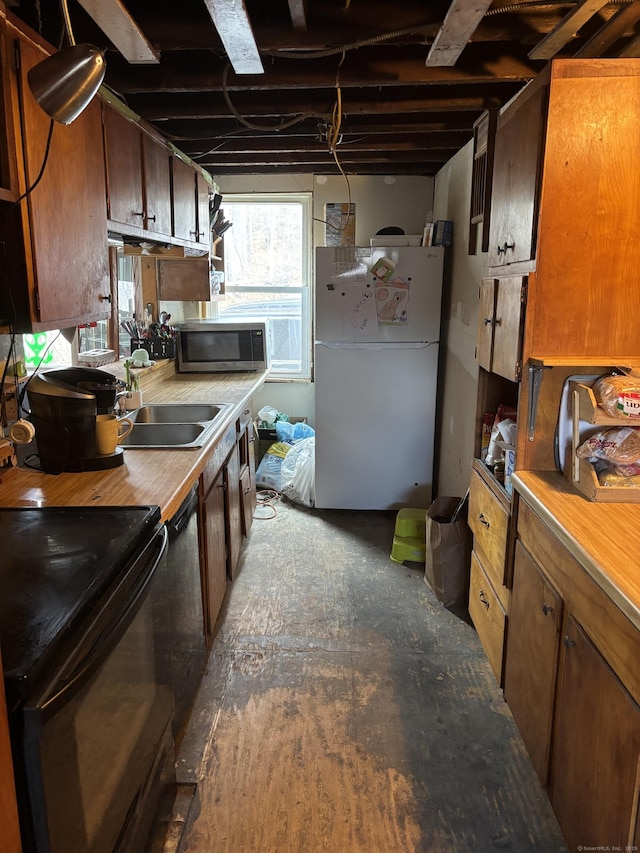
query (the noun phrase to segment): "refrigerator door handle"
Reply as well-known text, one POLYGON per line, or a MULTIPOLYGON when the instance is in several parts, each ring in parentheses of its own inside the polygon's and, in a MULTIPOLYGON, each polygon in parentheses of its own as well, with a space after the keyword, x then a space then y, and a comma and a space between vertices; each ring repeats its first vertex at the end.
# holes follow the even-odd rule
POLYGON ((384 350, 396 349, 400 350, 413 349, 424 349, 429 347, 438 345, 439 341, 394 342, 368 342, 364 341, 360 342, 316 341, 316 346, 322 346, 331 349, 345 350, 354 349, 361 350, 361 349, 384 350))

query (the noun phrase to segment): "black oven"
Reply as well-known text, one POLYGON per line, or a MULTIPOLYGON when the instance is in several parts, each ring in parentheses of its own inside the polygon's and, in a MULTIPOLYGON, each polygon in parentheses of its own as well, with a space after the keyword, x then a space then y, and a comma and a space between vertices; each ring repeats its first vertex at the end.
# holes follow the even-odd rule
POLYGON ((0 630, 23 847, 29 853, 138 853, 145 848, 147 837, 164 792, 171 789, 174 773, 171 725, 174 704, 166 636, 165 600, 168 593, 166 562, 167 534, 157 507, 0 509, 0 531, 11 557, 0 567, 0 630))

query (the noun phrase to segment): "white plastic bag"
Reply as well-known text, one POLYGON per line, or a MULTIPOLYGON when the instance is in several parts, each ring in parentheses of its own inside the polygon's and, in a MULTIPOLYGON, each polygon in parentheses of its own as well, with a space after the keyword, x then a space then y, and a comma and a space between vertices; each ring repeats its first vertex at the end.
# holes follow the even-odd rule
POLYGON ((263 457, 256 471, 256 485, 261 488, 270 489, 280 492, 282 487, 281 469, 284 460, 282 456, 270 453, 266 453, 263 457))
POLYGON ((310 437, 296 442, 292 447, 282 462, 281 475, 282 482, 281 489, 282 494, 293 501, 311 507, 315 506, 315 437, 310 437))

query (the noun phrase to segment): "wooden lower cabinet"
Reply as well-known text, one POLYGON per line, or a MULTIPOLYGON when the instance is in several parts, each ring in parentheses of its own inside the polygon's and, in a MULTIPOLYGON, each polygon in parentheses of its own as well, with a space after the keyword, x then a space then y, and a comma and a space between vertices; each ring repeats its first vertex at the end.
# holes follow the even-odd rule
POLYGON ((229 577, 233 580, 236 575, 237 568, 243 536, 242 507, 240 484, 240 452, 237 444, 227 461, 224 469, 225 477, 226 508, 227 566, 229 577))
POLYGON ((631 849, 639 842, 638 827, 640 799, 640 722, 638 661, 640 650, 640 633, 527 503, 521 498, 519 502, 515 560, 507 642, 504 692, 541 782, 548 785, 550 800, 570 849, 631 849))
POLYGON ((477 553, 473 551, 471 559, 470 588, 469 597, 469 613, 497 681, 502 684, 503 651, 507 621, 506 613, 496 594, 477 553))
POLYGON ((224 470, 221 469, 202 502, 202 520, 203 540, 201 544, 203 570, 202 575, 203 597, 205 620, 205 629, 208 643, 213 637, 215 632, 215 624, 225 596, 227 587, 227 563, 224 470))
POLYGON ((498 683, 503 684, 504 652, 510 597, 510 590, 506 585, 507 549, 510 519, 508 499, 497 484, 485 479, 482 463, 476 460, 471 478, 469 500, 468 521, 474 539, 471 567, 469 603, 469 613, 498 683))
POLYGON ((505 602, 501 589, 505 584, 506 553, 509 522, 509 509, 505 499, 501 498, 474 468, 471 475, 468 517, 468 522, 474 537, 474 551, 481 550, 485 556, 484 565, 497 594, 505 602))
POLYGON ((244 537, 248 535, 252 524, 256 504, 255 457, 255 438, 251 419, 241 423, 240 450, 240 491, 242 510, 242 524, 244 537))
POLYGON ((550 793, 552 804, 571 850, 584 848, 630 850, 639 840, 636 827, 639 795, 640 709, 577 622, 569 616, 563 636, 562 659, 556 704, 556 725, 554 738, 550 793))
POLYGON ((510 628, 506 653, 504 694, 510 707, 541 783, 547 784, 548 766, 559 643, 563 604, 561 598, 545 577, 520 541, 516 545, 510 613, 510 628))

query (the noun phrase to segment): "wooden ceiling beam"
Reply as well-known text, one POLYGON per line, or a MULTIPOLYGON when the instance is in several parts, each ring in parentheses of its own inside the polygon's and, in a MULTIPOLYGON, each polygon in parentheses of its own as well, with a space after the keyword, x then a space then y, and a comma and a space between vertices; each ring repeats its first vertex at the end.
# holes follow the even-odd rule
POLYGON ((559 24, 532 49, 528 55, 530 59, 539 60, 548 60, 552 58, 575 36, 580 28, 586 23, 602 8, 607 4, 609 0, 581 0, 562 20, 559 24))
POLYGON ((482 20, 493 0, 452 0, 441 27, 430 48, 426 61, 426 67, 450 67, 454 66, 482 20))
POLYGON ((619 8, 611 18, 574 54, 574 58, 597 58, 602 56, 633 27, 640 18, 640 2, 631 2, 619 8))
POLYGON ((247 12, 244 0, 204 0, 205 4, 226 51, 227 56, 236 74, 244 75, 263 74, 264 70, 247 12))
MULTIPOLYGON (((312 153, 327 150, 327 144, 318 139, 306 141, 300 138, 282 138, 278 135, 273 138, 261 140, 230 139, 222 140, 208 153, 205 145, 198 150, 193 143, 181 146, 182 151, 192 157, 209 156, 220 156, 259 155, 267 156, 271 153, 296 154, 312 153)), ((395 152, 426 150, 449 151, 455 154, 472 136, 471 132, 461 132, 456 134, 438 135, 414 135, 407 138, 394 138, 390 136, 373 136, 344 142, 336 148, 339 155, 343 152, 395 152)))
POLYGON ((298 34, 307 30, 306 10, 305 5, 305 0, 288 0, 289 11, 290 13, 293 30, 298 34))
POLYGON ((132 64, 145 63, 157 64, 160 60, 160 54, 153 46, 126 8, 120 0, 79 0, 80 4, 91 17, 122 55, 132 64))
MULTIPOLYGON (((340 89, 392 87, 416 85, 490 84, 497 81, 527 82, 535 77, 539 69, 532 65, 521 48, 518 55, 501 55, 495 52, 490 56, 480 53, 463 68, 425 68, 423 52, 413 49, 399 51, 357 52, 355 56, 348 56, 340 69, 340 89)), ((161 66, 137 66, 133 75, 129 66, 116 60, 107 62, 107 83, 116 91, 128 95, 137 94, 209 92, 222 90, 222 74, 225 62, 211 53, 189 57, 164 57, 161 66)), ((265 75, 228 76, 226 89, 230 92, 256 90, 306 90, 320 88, 335 89, 338 59, 331 57, 313 62, 308 61, 280 60, 267 65, 265 75)))

